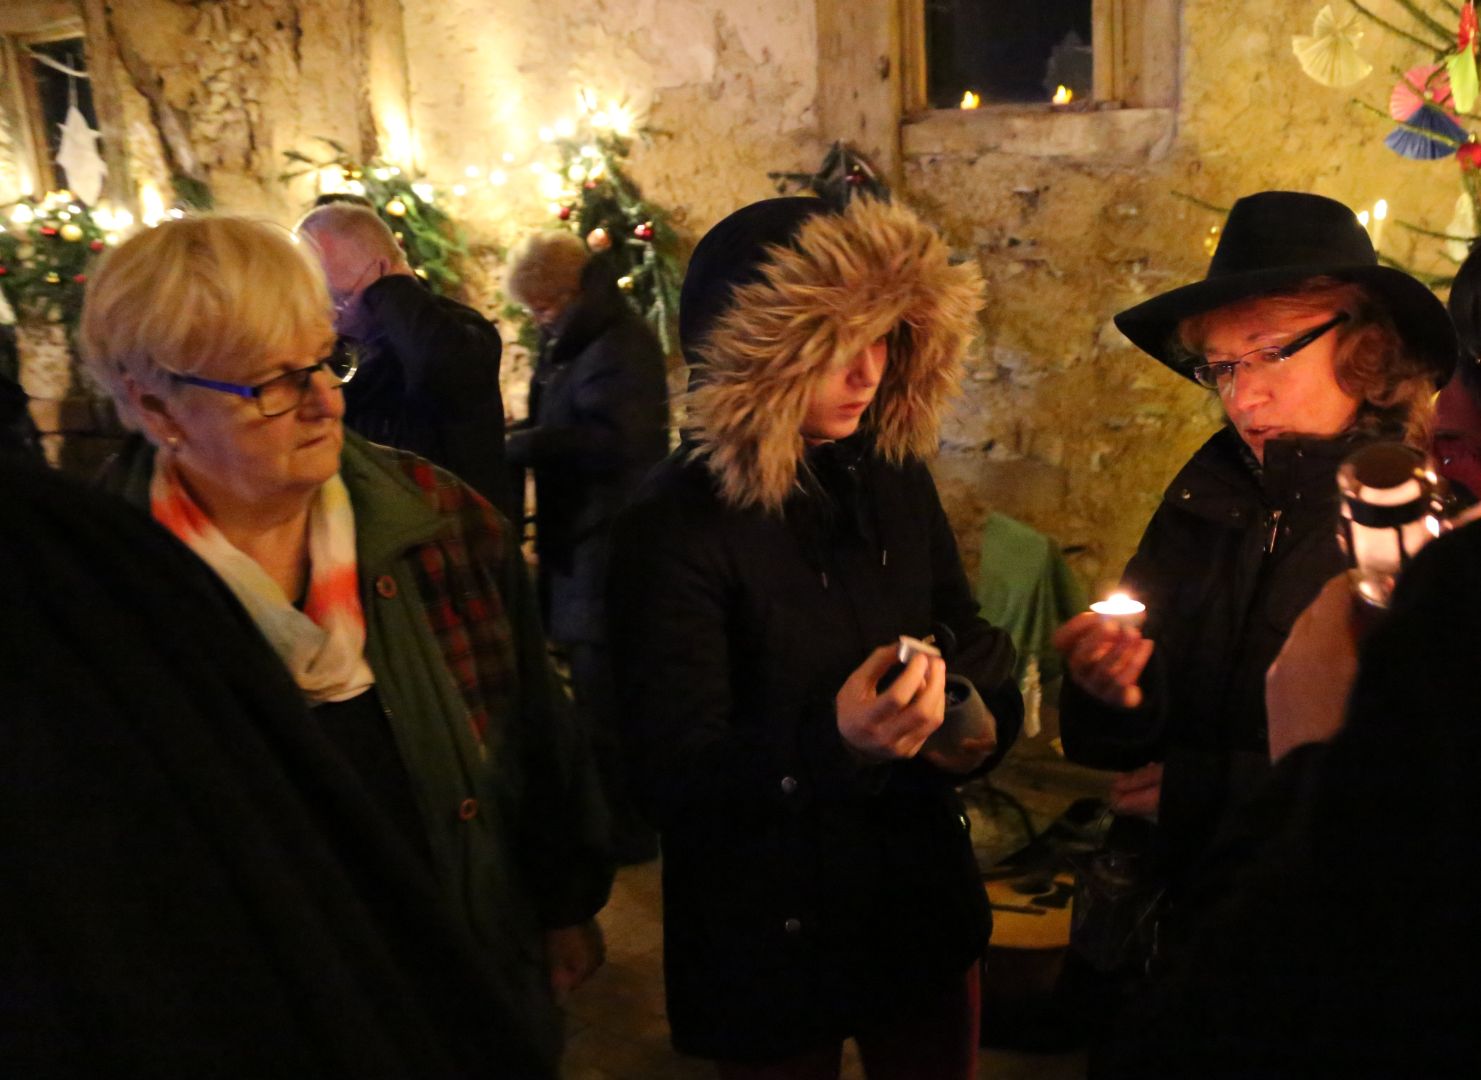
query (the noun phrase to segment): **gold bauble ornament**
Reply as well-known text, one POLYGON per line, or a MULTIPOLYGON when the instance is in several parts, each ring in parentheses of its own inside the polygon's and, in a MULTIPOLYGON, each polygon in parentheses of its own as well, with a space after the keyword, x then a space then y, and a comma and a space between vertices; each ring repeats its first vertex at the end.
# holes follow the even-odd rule
POLYGON ((61 281, 59 275, 55 272, 48 272, 44 277, 44 281, 49 284, 57 284, 61 281))
POLYGON ((401 217, 405 215, 407 211, 406 205, 398 198, 393 198, 386 203, 384 208, 386 213, 394 217, 401 217))
POLYGON ((75 242, 81 239, 83 235, 83 231, 80 226, 72 222, 68 222, 60 227, 59 234, 64 241, 75 242))

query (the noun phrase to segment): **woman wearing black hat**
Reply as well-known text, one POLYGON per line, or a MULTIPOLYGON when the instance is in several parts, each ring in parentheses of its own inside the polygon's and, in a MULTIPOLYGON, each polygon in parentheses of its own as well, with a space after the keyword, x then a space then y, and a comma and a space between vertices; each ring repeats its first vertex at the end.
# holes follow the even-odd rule
POLYGON ((1125 571, 1124 583, 1148 608, 1141 633, 1082 614, 1062 627, 1056 638, 1070 670, 1061 705, 1066 754, 1081 763, 1125 772, 1112 785, 1112 808, 1124 817, 1156 821, 1156 830, 1141 837, 1175 912, 1178 878, 1209 841, 1227 812, 1269 766, 1263 680, 1297 616, 1345 564, 1336 539, 1336 468, 1351 451, 1376 438, 1402 438, 1423 446, 1434 386, 1448 377, 1457 351, 1446 309, 1420 282, 1379 264, 1366 234, 1349 208, 1325 197, 1266 191, 1236 202, 1205 280, 1158 296, 1117 316, 1117 326, 1145 352, 1217 393, 1228 421, 1177 474, 1125 571))
POLYGON ((837 1077, 842 1039, 855 1036, 871 1077, 975 1077, 978 964, 991 924, 955 784, 995 763, 1015 738, 1022 716, 1009 637, 980 620, 924 458, 935 450, 939 417, 982 302, 976 269, 951 265, 946 244, 904 208, 863 200, 838 213, 818 199, 776 199, 748 206, 719 224, 698 244, 683 288, 680 329, 694 373, 685 446, 654 474, 615 530, 609 614, 636 789, 662 834, 666 991, 675 1046, 718 1061, 724 1077, 837 1077), (996 719, 996 737, 928 746, 946 711, 947 669, 973 684, 996 719), (913 657, 890 683, 899 635, 936 635, 948 658, 913 657))

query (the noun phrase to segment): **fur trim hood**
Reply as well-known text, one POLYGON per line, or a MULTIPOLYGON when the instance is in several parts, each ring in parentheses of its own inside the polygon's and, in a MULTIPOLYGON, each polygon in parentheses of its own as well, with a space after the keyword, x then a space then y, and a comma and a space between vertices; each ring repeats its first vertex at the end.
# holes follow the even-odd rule
POLYGON ((688 404, 687 434, 695 455, 706 464, 727 504, 778 510, 795 486, 806 446, 800 431, 815 380, 828 366, 845 362, 874 341, 898 328, 905 330, 891 356, 875 399, 860 422, 881 455, 892 463, 934 455, 944 403, 957 389, 964 351, 978 330, 976 315, 983 305, 983 282, 976 265, 953 265, 947 243, 930 227, 902 206, 859 198, 840 213, 813 213, 803 219, 788 243, 768 246, 755 278, 734 288, 730 301, 691 351, 696 362, 688 404))

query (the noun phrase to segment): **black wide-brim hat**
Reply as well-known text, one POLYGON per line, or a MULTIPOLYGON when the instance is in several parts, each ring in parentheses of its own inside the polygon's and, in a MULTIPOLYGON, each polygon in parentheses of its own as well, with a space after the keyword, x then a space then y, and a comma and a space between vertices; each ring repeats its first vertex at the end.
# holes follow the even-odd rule
POLYGON ((1457 357, 1456 333, 1445 307, 1427 286, 1400 270, 1381 265, 1366 231, 1348 206, 1327 197, 1297 192, 1266 191, 1239 199, 1231 210, 1204 280, 1159 295, 1114 316, 1117 328, 1139 348, 1190 380, 1194 361, 1177 342, 1177 327, 1183 320, 1240 301, 1279 291, 1306 279, 1325 276, 1363 285, 1387 309, 1401 338, 1428 369, 1436 385, 1443 385, 1453 372, 1457 357))

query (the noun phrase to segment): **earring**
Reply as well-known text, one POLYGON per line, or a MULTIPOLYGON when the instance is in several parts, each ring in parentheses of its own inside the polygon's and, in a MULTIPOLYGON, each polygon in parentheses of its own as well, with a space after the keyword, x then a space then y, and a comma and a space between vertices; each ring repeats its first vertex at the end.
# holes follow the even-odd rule
POLYGON ((165 440, 168 447, 173 450, 178 447, 182 440, 178 434, 170 434, 165 440))

